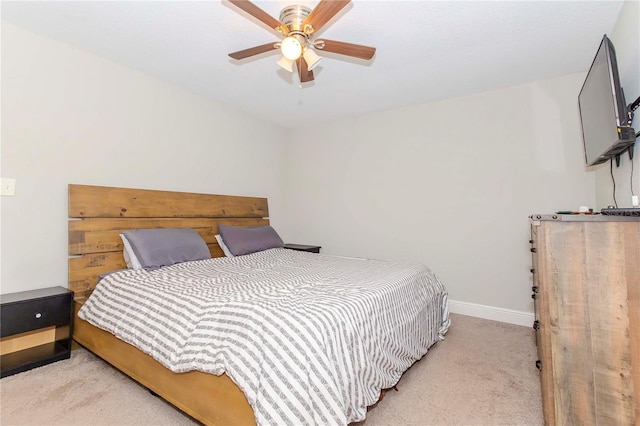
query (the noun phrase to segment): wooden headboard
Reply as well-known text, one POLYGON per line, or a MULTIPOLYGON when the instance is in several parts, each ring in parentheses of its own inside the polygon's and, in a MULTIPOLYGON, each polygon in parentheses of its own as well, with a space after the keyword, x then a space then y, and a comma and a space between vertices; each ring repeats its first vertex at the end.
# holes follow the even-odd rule
POLYGON ((147 228, 193 228, 201 235, 209 247, 212 257, 222 257, 223 253, 214 236, 218 233, 218 224, 241 226, 260 226, 269 224, 268 203, 265 198, 162 191, 69 184, 68 261, 68 288, 74 291, 76 299, 86 298, 96 285, 100 274, 126 267, 123 255, 123 245, 119 235, 123 230, 147 228))

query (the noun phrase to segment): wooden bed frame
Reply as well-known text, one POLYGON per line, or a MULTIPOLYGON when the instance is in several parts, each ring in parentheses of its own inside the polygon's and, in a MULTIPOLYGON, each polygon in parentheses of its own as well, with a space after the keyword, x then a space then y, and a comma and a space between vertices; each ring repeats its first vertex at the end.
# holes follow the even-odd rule
POLYGON ((69 220, 68 224, 69 278, 68 288, 75 292, 74 340, 78 343, 194 418, 207 425, 255 424, 254 414, 243 393, 227 375, 217 376, 196 371, 184 373, 173 373, 152 358, 131 345, 77 317, 78 311, 97 283, 100 274, 126 267, 123 255, 123 246, 119 235, 122 230, 145 228, 194 228, 207 243, 213 257, 220 257, 224 255, 215 238, 219 224, 242 226, 257 226, 269 224, 267 198, 261 198, 104 187, 69 184, 69 220))

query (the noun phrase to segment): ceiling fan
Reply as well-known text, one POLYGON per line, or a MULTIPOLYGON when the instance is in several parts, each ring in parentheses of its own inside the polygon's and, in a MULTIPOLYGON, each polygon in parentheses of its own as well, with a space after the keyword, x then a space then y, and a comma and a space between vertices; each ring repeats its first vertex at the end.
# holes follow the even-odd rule
POLYGON ((322 59, 314 50, 329 52, 367 60, 371 60, 376 52, 376 48, 349 43, 324 39, 313 40, 314 35, 331 19, 352 0, 321 0, 313 10, 305 6, 298 5, 288 6, 281 11, 279 21, 248 0, 228 0, 234 5, 257 19, 281 34, 283 38, 280 42, 266 44, 234 52, 229 54, 232 59, 240 60, 276 49, 280 49, 282 56, 276 63, 288 71, 293 72, 294 62, 301 83, 309 82, 314 80, 313 69, 319 64, 322 59))

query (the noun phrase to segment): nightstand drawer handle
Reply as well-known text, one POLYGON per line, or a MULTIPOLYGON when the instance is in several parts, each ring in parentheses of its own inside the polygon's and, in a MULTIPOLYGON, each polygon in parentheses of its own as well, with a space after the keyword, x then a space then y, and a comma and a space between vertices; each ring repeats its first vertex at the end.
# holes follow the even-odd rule
POLYGON ((42 317, 42 314, 40 313, 36 313, 35 316, 36 319, 38 319, 42 317))

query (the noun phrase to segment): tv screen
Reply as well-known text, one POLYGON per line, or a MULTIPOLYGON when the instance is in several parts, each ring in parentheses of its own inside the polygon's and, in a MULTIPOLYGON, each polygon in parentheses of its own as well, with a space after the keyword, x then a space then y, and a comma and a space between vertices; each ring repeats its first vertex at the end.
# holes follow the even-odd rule
POLYGON ((578 97, 586 162, 590 166, 606 162, 613 157, 622 153, 634 143, 635 139, 634 131, 628 123, 627 110, 622 89, 620 85, 614 46, 608 37, 604 35, 578 97))

